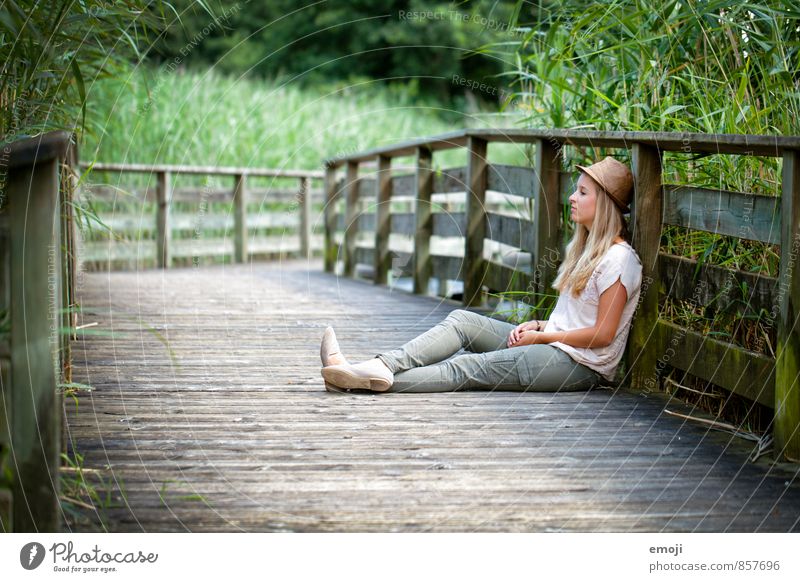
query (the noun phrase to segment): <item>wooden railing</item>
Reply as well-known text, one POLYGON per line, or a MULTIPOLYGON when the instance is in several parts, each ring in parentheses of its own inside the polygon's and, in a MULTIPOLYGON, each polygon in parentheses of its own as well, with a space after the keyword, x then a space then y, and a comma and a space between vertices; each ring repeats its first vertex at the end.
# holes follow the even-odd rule
POLYGON ((60 185, 67 177, 60 171, 69 146, 69 135, 63 132, 55 132, 17 142, 3 148, 0 213, 0 519, 3 531, 59 531, 59 468, 62 449, 61 426, 62 408, 58 385, 67 337, 60 330, 70 320, 61 307, 69 304, 69 281, 64 275, 69 263, 61 251, 70 245, 69 223, 65 224, 60 185))
POLYGON ((800 275, 795 265, 800 244, 800 137, 546 130, 467 130, 370 150, 326 162, 325 269, 353 277, 357 264, 367 264, 376 284, 387 284, 393 260, 410 267, 415 292, 428 293, 430 277, 463 281, 465 306, 481 306, 487 290, 532 292, 546 298, 563 255, 565 232, 562 209, 575 176, 561 172, 560 149, 572 146, 629 149, 636 187, 631 220, 633 243, 643 263, 643 286, 625 357, 629 370, 626 379, 634 389, 649 391, 659 385, 659 373, 667 364, 774 409, 773 435, 779 457, 800 461, 800 330, 797 319, 800 306, 800 275), (662 184, 662 154, 665 150, 695 154, 732 154, 783 158, 781 198, 662 184), (771 313, 777 326, 776 358, 768 357, 678 326, 659 317, 659 301, 663 295, 722 308, 735 299, 732 289, 748 289, 744 308, 747 314, 771 313), (673 225, 781 245, 781 259, 778 277, 768 277, 698 263, 693 260, 660 253, 662 225, 673 225), (489 164, 489 143, 522 143, 536 146, 533 168, 489 164), (433 152, 466 147, 467 166, 434 172, 433 152), (529 252, 530 267, 511 267, 490 256, 498 248, 529 252), (394 175, 391 160, 414 155, 418 161, 415 174, 394 175), (437 203, 455 195, 462 197, 463 212, 436 212, 437 203), (487 199, 499 196, 508 201, 512 212, 487 211, 487 199), (374 175, 359 175, 361 163, 375 163, 374 175), (414 211, 392 212, 397 201, 405 201, 414 211), (406 240, 390 242, 392 234, 406 240), (345 168, 343 181, 336 173, 345 168))
POLYGON ((322 214, 323 190, 312 187, 323 179, 323 172, 316 171, 213 167, 94 163, 83 165, 84 171, 91 170, 93 177, 100 174, 106 177, 104 184, 94 183, 94 179, 86 180, 80 194, 82 202, 91 205, 92 211, 100 210, 91 230, 92 235, 84 241, 81 257, 84 263, 130 264, 152 261, 155 266, 165 268, 182 259, 195 261, 204 257, 231 256, 235 262, 244 262, 254 255, 298 254, 305 258, 322 249, 322 236, 314 234, 314 216, 322 214), (180 175, 222 176, 232 179, 232 188, 193 187, 173 188, 173 181, 180 175), (127 187, 123 175, 139 174, 155 178, 155 188, 127 187), (274 182, 294 181, 297 189, 271 187, 255 189, 250 186, 250 180, 267 177, 274 182), (194 206, 193 211, 176 211, 175 207, 183 203, 194 206), (259 230, 278 231, 279 235, 257 236, 259 230), (268 208, 276 204, 283 205, 284 210, 274 211, 268 208), (191 233, 188 237, 176 237, 175 233, 191 233))

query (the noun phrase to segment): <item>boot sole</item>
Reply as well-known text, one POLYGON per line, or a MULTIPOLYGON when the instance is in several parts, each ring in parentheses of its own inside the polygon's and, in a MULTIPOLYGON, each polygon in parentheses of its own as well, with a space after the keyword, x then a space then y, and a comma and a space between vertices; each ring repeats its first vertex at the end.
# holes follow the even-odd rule
POLYGON ((362 389, 377 392, 385 392, 392 386, 387 380, 381 378, 363 377, 352 374, 346 371, 327 368, 322 368, 322 375, 325 381, 340 389, 362 389))

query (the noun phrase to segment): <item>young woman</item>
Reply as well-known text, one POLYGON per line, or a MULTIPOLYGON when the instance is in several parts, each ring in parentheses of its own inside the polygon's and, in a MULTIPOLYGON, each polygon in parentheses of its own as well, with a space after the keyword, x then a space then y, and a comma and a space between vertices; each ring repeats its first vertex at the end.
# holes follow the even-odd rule
POLYGON ((575 191, 569 198, 575 231, 553 286, 561 293, 549 320, 527 322, 517 326, 463 310, 453 311, 445 320, 401 347, 359 364, 350 364, 341 353, 332 328, 326 330, 321 346, 322 374, 328 389, 365 389, 380 392, 439 392, 466 389, 495 389, 519 391, 551 391, 584 390, 603 382, 613 380, 625 347, 631 320, 637 304, 642 276, 641 261, 628 242, 624 213, 628 213, 634 181, 628 167, 613 158, 607 158, 588 167, 577 166, 581 173, 575 191), (469 353, 452 357, 463 348, 469 353))

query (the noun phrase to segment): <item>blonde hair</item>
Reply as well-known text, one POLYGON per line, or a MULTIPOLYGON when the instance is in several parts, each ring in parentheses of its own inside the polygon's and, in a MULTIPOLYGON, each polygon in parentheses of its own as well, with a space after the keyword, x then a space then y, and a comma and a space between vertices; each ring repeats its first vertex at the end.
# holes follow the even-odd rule
POLYGON ((595 213, 591 231, 583 224, 576 224, 573 236, 566 249, 566 256, 559 269, 552 287, 563 293, 569 289, 576 298, 582 293, 599 261, 611 247, 618 236, 628 239, 627 224, 620 210, 600 185, 595 182, 597 191, 595 213))

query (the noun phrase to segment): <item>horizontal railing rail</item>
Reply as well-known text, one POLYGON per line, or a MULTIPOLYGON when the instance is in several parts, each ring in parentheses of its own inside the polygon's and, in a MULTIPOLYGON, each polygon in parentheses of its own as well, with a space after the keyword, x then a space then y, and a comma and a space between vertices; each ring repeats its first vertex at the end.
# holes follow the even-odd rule
POLYGON ((171 266, 175 259, 194 259, 229 256, 240 263, 255 255, 298 254, 306 258, 323 249, 322 236, 314 236, 313 205, 318 204, 320 214, 324 196, 321 188, 313 189, 311 185, 322 180, 325 172, 309 170, 202 166, 99 163, 81 165, 84 171, 111 174, 144 174, 155 177, 156 186, 139 191, 133 189, 133 199, 120 194, 120 188, 94 185, 82 194, 82 198, 113 205, 113 211, 100 214, 99 226, 110 229, 111 239, 86 241, 81 254, 84 262, 128 262, 154 258, 156 266, 163 268, 171 266), (209 188, 173 188, 174 178, 180 175, 229 176, 234 180, 231 189, 209 188), (278 181, 297 180, 297 188, 253 188, 247 183, 250 178, 271 178, 278 181), (197 203, 202 205, 193 212, 174 211, 175 203, 197 203), (234 205, 224 214, 215 214, 210 204, 229 202, 234 205), (288 210, 272 212, 264 209, 264 200, 267 205, 289 204, 288 210), (195 232, 194 238, 173 236, 183 231, 195 232), (259 231, 279 231, 279 235, 255 235, 259 231), (222 231, 224 235, 204 236, 207 231, 222 231), (257 211, 252 208, 255 203, 260 203, 257 211))
POLYGON ((471 129, 384 146, 325 161, 325 269, 349 276, 368 272, 376 284, 386 284, 392 275, 411 276, 416 293, 429 293, 431 279, 462 281, 465 306, 483 305, 487 291, 534 293, 545 310, 554 300, 551 288, 568 237, 564 207, 576 177, 561 171, 562 148, 586 146, 629 150, 636 191, 630 221, 633 244, 642 260, 644 282, 627 349, 628 380, 634 389, 652 391, 667 364, 773 409, 775 443, 780 456, 800 461, 800 328, 796 325, 800 300, 800 277, 795 266, 800 237, 800 137, 560 130, 493 130, 471 129), (783 168, 779 197, 662 183, 662 156, 664 152, 781 157, 783 168), (746 272, 660 251, 662 230, 664 226, 703 231, 777 246, 781 255, 777 277, 746 272), (775 357, 750 351, 719 338, 679 326, 659 316, 660 301, 666 297, 719 311, 734 310, 743 317, 766 317, 777 327, 775 357), (489 163, 489 143, 534 144, 532 168, 489 163), (434 152, 456 148, 466 149, 467 163, 464 167, 434 170, 434 152), (393 159, 416 156, 416 172, 400 174, 392 167, 393 159))

